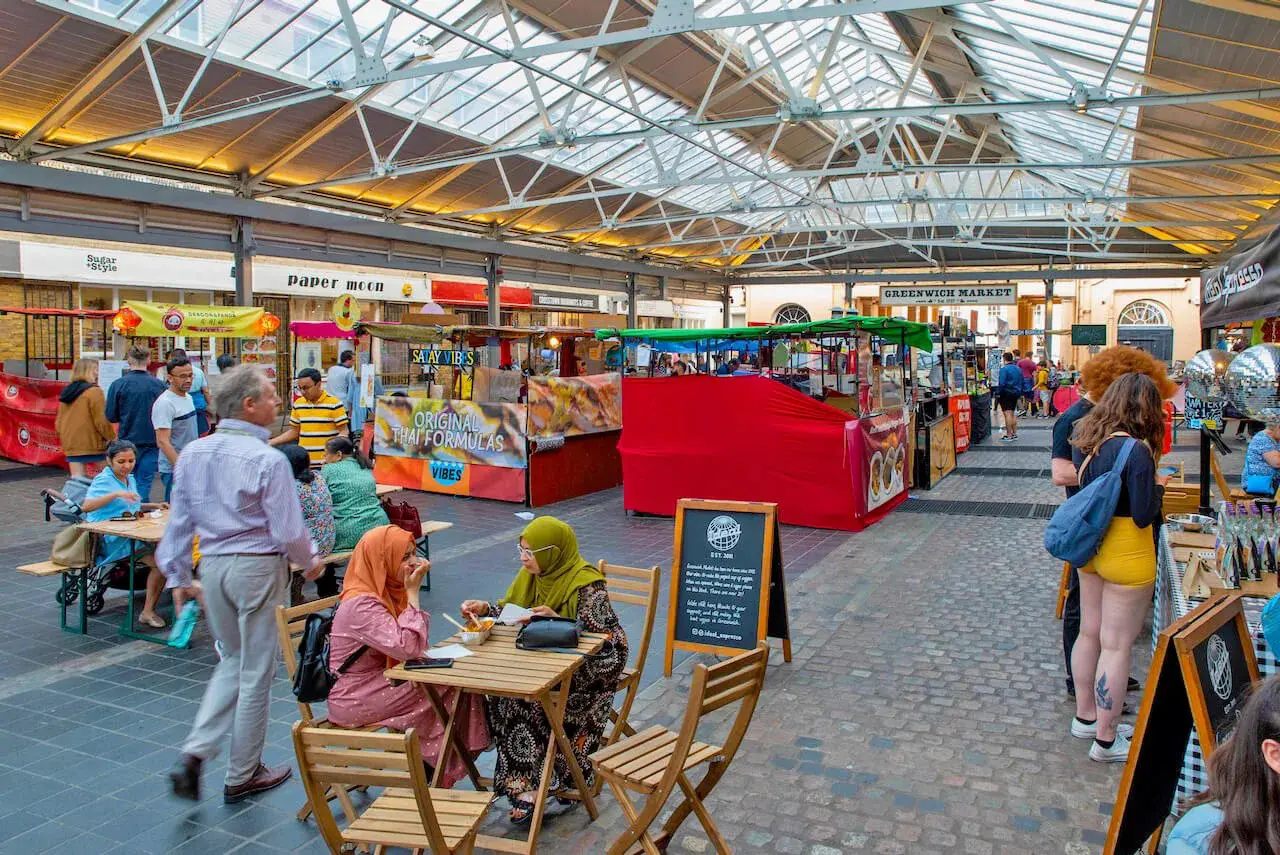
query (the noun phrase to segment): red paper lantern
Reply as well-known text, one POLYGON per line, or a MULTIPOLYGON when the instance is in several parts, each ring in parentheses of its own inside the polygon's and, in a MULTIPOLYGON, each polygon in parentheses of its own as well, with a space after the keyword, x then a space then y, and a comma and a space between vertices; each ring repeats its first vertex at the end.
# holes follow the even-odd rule
POLYGON ((113 327, 120 335, 127 335, 138 327, 142 321, 142 317, 129 307, 124 307, 119 310, 113 319, 113 327))
POLYGON ((279 317, 269 312, 264 312, 259 322, 259 331, 262 336, 267 336, 276 332, 279 328, 281 323, 279 317))

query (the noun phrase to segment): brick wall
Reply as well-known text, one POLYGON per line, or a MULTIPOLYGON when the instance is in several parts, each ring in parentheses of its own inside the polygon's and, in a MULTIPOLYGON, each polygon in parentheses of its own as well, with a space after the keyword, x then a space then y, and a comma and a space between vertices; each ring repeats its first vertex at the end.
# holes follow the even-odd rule
MULTIPOLYGON (((71 286, 69 305, 66 285, 44 285, 27 283, 22 280, 0 278, 0 306, 21 307, 28 304, 66 308, 78 305, 77 287, 71 286)), ((13 359, 22 360, 24 356, 24 344, 26 335, 23 315, 8 314, 0 317, 0 360, 13 359)), ((63 359, 78 357, 80 338, 79 321, 59 320, 59 337, 61 348, 65 352, 67 339, 67 323, 74 324, 74 330, 71 341, 74 352, 70 354, 62 353, 63 359)), ((39 348, 35 339, 38 323, 48 341, 46 349, 52 349, 52 330, 48 322, 32 322, 32 352, 38 354, 39 348)))

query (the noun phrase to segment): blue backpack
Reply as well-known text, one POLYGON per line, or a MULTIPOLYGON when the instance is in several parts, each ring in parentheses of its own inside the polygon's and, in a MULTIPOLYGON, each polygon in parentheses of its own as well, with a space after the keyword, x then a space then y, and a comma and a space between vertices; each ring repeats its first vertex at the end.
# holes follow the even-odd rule
MULTIPOLYGON (((1129 436, 1112 469, 1096 478, 1057 508, 1049 522, 1044 537, 1044 546, 1051 555, 1077 568, 1085 566, 1097 553, 1113 517, 1123 483, 1122 473, 1137 440, 1129 436)), ((1081 474, 1088 463, 1087 459, 1080 469, 1081 474)))

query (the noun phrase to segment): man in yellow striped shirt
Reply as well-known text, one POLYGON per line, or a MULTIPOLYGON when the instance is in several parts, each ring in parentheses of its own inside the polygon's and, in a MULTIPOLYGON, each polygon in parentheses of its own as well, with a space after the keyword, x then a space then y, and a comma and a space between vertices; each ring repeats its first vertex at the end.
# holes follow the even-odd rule
POLYGON ((312 469, 319 468, 323 462, 325 442, 336 436, 346 436, 349 431, 349 420, 344 406, 337 398, 325 391, 320 372, 314 368, 303 368, 297 375, 296 383, 301 395, 294 401, 288 430, 269 441, 274 446, 296 442, 308 452, 312 469))

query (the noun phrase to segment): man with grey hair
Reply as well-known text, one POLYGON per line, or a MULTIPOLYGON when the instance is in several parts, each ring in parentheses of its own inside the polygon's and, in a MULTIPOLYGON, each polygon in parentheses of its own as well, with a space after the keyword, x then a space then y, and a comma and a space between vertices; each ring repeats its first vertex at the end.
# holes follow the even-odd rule
POLYGON ((225 373, 216 402, 220 426, 215 434, 190 442, 179 457, 173 475, 171 520, 155 555, 172 588, 192 588, 193 538, 199 536, 202 581, 210 625, 224 655, 210 681, 178 764, 170 774, 174 795, 199 801, 202 763, 216 755, 221 739, 231 730, 231 746, 223 798, 228 805, 280 785, 292 775, 290 767, 269 768, 261 762, 269 716, 271 685, 279 655, 274 609, 288 602, 290 563, 308 568, 306 579, 315 579, 323 571, 303 517, 287 457, 266 444, 282 403, 262 367, 246 364, 225 373))

